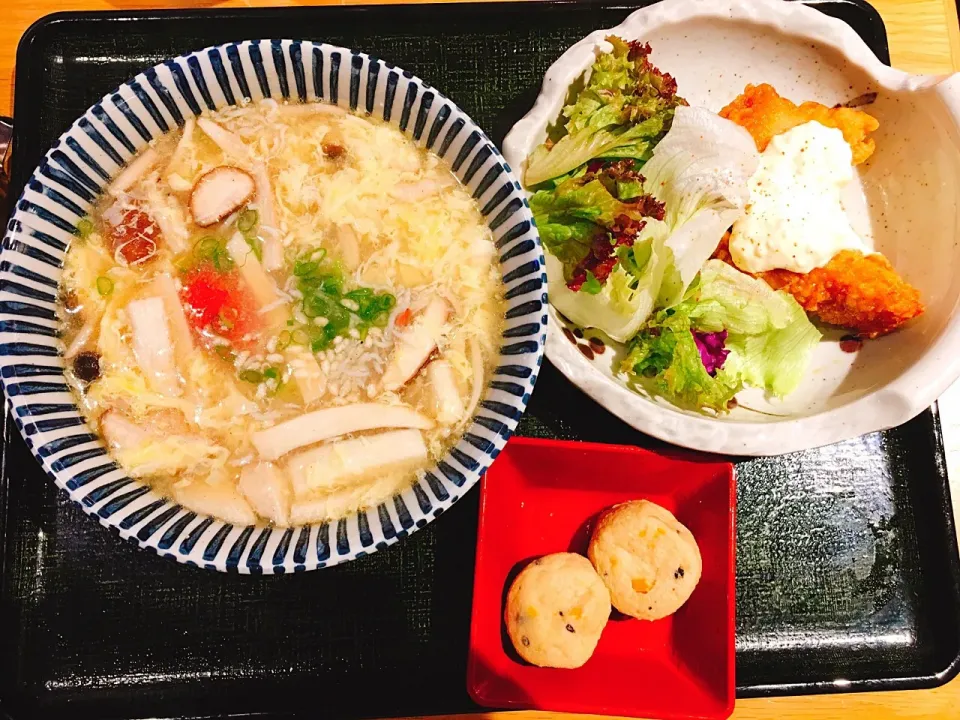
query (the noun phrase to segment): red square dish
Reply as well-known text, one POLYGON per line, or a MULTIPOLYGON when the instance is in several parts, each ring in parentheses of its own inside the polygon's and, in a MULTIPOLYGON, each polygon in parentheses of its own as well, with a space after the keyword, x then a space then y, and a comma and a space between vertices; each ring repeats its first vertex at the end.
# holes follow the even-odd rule
POLYGON ((468 692, 479 705, 501 708, 518 708, 670 719, 728 718, 734 707, 735 521, 735 485, 732 465, 684 453, 659 454, 634 447, 513 437, 483 479, 467 679, 468 692), (573 670, 539 668, 522 662, 513 651, 503 625, 503 605, 510 582, 528 561, 546 554, 564 551, 585 553, 594 520, 601 511, 615 503, 646 498, 670 510, 695 535, 703 560, 702 579, 689 600, 675 615, 651 623, 613 613, 593 656, 583 667, 573 670))

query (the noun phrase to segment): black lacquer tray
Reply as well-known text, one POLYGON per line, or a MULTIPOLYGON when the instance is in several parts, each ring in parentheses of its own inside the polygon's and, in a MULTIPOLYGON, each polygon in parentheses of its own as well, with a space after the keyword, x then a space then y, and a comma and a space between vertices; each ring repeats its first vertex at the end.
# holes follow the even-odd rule
MULTIPOLYGON (((478 496, 475 490, 435 523, 386 551, 331 569, 291 576, 241 577, 179 566, 126 544, 57 494, 7 418, 0 483, 0 710, 15 718, 129 718, 301 713, 314 717, 399 716, 476 710, 464 690, 478 496)), ((823 449, 783 457, 739 462, 737 679, 739 696, 934 686, 953 677, 960 653, 960 572, 938 416, 932 409, 899 428, 823 449)), ((116 85, 157 61, 211 44, 258 37, 321 39, 376 54, 420 75, 455 100, 498 141, 531 105, 544 71, 568 46, 592 30, 618 24, 638 3, 546 2, 542 3, 55 15, 29 29, 18 49, 12 199, 50 144, 87 107, 116 85)), ((527 435, 646 445, 657 444, 602 410, 546 363, 519 433, 527 435)), ((819 0, 814 6, 851 24, 883 61, 888 60, 884 24, 871 6, 856 0, 819 0)))

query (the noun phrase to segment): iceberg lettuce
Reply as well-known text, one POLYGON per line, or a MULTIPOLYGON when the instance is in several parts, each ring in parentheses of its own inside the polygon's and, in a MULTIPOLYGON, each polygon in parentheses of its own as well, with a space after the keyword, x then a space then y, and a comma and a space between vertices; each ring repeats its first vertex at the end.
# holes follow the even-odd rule
POLYGON ((698 282, 691 287, 682 301, 673 307, 660 310, 632 341, 622 369, 632 381, 647 385, 679 406, 724 412, 733 396, 744 386, 760 388, 777 397, 783 397, 796 389, 805 373, 812 351, 822 337, 793 297, 782 291, 775 291, 762 281, 744 274, 719 260, 710 260, 702 268, 698 282), (697 334, 714 335, 713 356, 708 368, 697 340, 697 334), (727 333, 721 342, 725 355, 721 359, 717 339, 721 333, 727 333))
MULTIPOLYGON (((663 220, 645 217, 645 225, 634 243, 647 257, 641 269, 625 267, 622 261, 616 265, 600 292, 592 294, 575 291, 565 285, 569 278, 570 248, 558 249, 556 221, 565 222, 561 216, 542 212, 546 198, 537 192, 531 204, 542 232, 546 226, 547 266, 551 302, 558 310, 578 325, 600 329, 615 340, 625 342, 632 338, 656 308, 667 308, 679 302, 730 226, 741 216, 749 196, 747 184, 760 159, 752 139, 742 128, 706 110, 683 106, 676 108, 673 125, 643 168, 643 190, 666 206, 663 220)), ((573 229, 587 229, 571 221, 571 238, 580 237, 573 229)), ((590 247, 582 242, 577 252, 587 253, 590 247)))

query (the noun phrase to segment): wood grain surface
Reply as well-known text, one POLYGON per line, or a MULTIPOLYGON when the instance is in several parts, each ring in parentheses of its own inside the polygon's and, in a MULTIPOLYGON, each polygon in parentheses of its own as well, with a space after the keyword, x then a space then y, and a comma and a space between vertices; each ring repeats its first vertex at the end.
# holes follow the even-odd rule
MULTIPOLYGON (((931 690, 746 700, 738 702, 733 717, 739 720, 845 720, 852 717, 873 720, 952 720, 960 717, 960 682, 960 677, 942 688, 931 690)), ((960 37, 955 0, 872 0, 886 23, 893 66, 910 72, 940 74, 960 70, 960 37)), ((0 0, 0 116, 12 113, 14 65, 17 45, 22 34, 34 21, 53 12, 73 10, 135 10, 167 8, 298 6, 324 4, 369 4, 377 0, 344 0, 328 3, 311 0, 136 0, 0 0)), ((949 390, 940 402, 955 510, 960 499, 960 388, 959 384, 949 390)), ((513 713, 488 713, 469 717, 502 720, 556 720, 569 717, 554 713, 529 711, 513 713)))

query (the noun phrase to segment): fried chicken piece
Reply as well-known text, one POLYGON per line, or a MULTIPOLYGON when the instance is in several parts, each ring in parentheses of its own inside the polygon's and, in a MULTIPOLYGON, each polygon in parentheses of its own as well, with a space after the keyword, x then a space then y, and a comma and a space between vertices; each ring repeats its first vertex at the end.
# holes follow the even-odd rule
MULTIPOLYGON (((775 289, 781 289, 791 294, 804 309, 825 323, 851 329, 860 337, 873 338, 889 333, 923 313, 924 308, 918 291, 899 276, 886 258, 879 254, 866 255, 856 250, 843 250, 833 257, 828 264, 805 274, 779 269, 765 272, 757 275, 775 289)), ((729 234, 727 232, 713 256, 735 267, 728 248, 729 234)))
POLYGON ((720 115, 745 128, 753 137, 759 151, 763 151, 773 137, 792 128, 810 121, 816 121, 827 127, 840 129, 852 150, 854 166, 863 162, 875 151, 875 141, 866 136, 879 127, 879 122, 869 114, 856 109, 845 107, 831 108, 815 102, 805 102, 798 106, 789 100, 780 96, 770 84, 747 85, 743 93, 720 111, 720 115))

